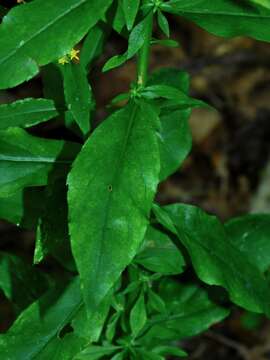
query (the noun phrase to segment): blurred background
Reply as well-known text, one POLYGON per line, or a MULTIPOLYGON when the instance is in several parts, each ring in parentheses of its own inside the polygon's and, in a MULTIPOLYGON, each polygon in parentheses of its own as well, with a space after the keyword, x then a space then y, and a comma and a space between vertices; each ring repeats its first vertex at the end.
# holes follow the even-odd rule
MULTIPOLYGON (((164 204, 179 202, 193 203, 218 216, 223 220, 249 212, 270 212, 270 54, 270 44, 259 42, 246 38, 224 39, 213 36, 185 20, 171 16, 169 20, 171 26, 172 38, 180 43, 181 48, 152 47, 151 70, 163 67, 174 67, 188 72, 191 77, 191 95, 207 102, 217 109, 217 112, 206 109, 195 109, 190 119, 190 125, 193 136, 193 150, 181 168, 169 179, 160 185, 157 200, 164 204)), ((204 334, 184 343, 184 347, 191 354, 189 359, 208 360, 235 360, 239 359, 252 360, 270 359, 270 322, 262 317, 235 309, 227 320, 204 334)), ((108 104, 112 98, 121 92, 129 91, 130 84, 136 77, 136 62, 131 60, 124 66, 105 74, 100 73, 102 66, 107 59, 126 50, 126 41, 114 32, 108 39, 104 52, 92 68, 89 79, 94 91, 97 103, 96 125, 106 117, 108 104)), ((23 230, 5 221, 0 221, 0 249, 19 255, 31 263, 33 253, 35 236, 33 232, 23 230)), ((43 79, 39 76, 29 82, 10 90, 0 92, 0 103, 5 103, 28 97, 43 97, 43 79)), ((59 119, 34 128, 31 132, 37 135, 51 138, 76 140, 75 135, 63 127, 63 122, 59 119)), ((5 331, 14 318, 13 310, 3 294, 0 294, 0 331, 5 331)), ((61 270, 54 260, 50 259, 42 267, 48 272, 58 272, 61 277, 61 270)), ((16 1, 0 1, 1 5, 12 7, 16 1)), ((155 28, 154 38, 161 38, 162 34, 155 28)))

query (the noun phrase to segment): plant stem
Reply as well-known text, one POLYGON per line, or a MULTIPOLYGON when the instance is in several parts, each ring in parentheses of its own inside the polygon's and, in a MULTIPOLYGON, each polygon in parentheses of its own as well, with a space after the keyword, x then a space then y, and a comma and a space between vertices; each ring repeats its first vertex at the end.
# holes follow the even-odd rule
POLYGON ((151 43, 152 38, 153 20, 153 11, 147 15, 146 24, 146 34, 144 44, 139 53, 138 58, 138 76, 137 81, 138 85, 142 86, 146 86, 145 85, 147 81, 148 70, 150 57, 151 43))

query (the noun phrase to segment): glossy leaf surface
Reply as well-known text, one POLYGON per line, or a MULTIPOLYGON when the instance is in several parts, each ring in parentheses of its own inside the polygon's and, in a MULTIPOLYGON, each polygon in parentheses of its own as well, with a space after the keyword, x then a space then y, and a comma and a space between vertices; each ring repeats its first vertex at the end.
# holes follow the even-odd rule
POLYGON ((27 99, 23 100, 19 100, 15 102, 10 104, 0 105, 0 131, 9 127, 29 127, 37 124, 43 122, 47 121, 57 116, 57 112, 55 107, 53 101, 45 99, 27 99))
POLYGON ((83 294, 89 311, 95 309, 127 265, 131 262, 143 240, 148 223, 148 216, 158 182, 159 172, 159 151, 156 133, 159 126, 158 114, 155 108, 145 102, 137 103, 131 102, 123 109, 115 113, 100 125, 86 143, 77 158, 68 179, 69 190, 68 195, 70 229, 72 248, 81 278, 83 294))
POLYGON ((219 36, 229 37, 240 36, 247 36, 264 41, 270 41, 270 30, 268 25, 270 17, 270 9, 265 7, 257 6, 258 7, 250 6, 244 1, 220 0, 216 2, 209 0, 199 0, 191 1, 173 0, 168 3, 164 3, 161 8, 170 12, 184 17, 194 22, 209 32, 219 36))
POLYGON ((123 10, 127 26, 128 30, 131 30, 133 26, 137 13, 139 9, 140 4, 140 0, 123 0, 122 3, 123 10))
POLYGON ((90 113, 94 108, 95 104, 93 99, 92 90, 88 82, 86 70, 84 69, 82 65, 70 63, 63 66, 63 70, 64 82, 64 87, 66 102, 67 106, 74 118, 81 131, 85 136, 90 130, 90 113))
POLYGON ((26 186, 39 186, 44 185, 48 182, 48 177, 53 170, 57 171, 61 174, 67 170, 79 149, 79 145, 72 143, 62 141, 42 139, 30 135, 20 128, 8 128, 10 129, 0 131, 0 196, 8 196, 13 194, 26 186))
POLYGON ((229 220, 226 224, 226 231, 231 242, 248 258, 250 262, 255 264, 261 271, 261 272, 265 272, 270 266, 270 215, 266 214, 251 214, 229 220))
POLYGON ((20 360, 42 358, 42 354, 48 351, 48 347, 50 347, 52 342, 57 342, 57 336, 62 329, 73 317, 82 305, 82 301, 80 292, 78 278, 69 284, 65 290, 61 289, 58 285, 58 289, 52 289, 39 300, 31 305, 23 312, 5 335, 0 336, 0 352, 1 358, 6 359, 11 358, 20 360))
POLYGON ((153 342, 159 345, 163 341, 169 340, 171 341, 193 336, 199 333, 225 318, 229 312, 225 309, 217 305, 209 299, 206 291, 194 285, 183 285, 178 282, 171 280, 165 279, 160 283, 159 294, 166 305, 166 311, 162 314, 153 316, 148 323, 149 329, 142 340, 145 344, 153 342))
POLYGON ((56 60, 70 51, 73 46, 78 43, 90 28, 95 25, 105 12, 112 2, 111 0, 99 0, 98 2, 90 0, 73 0, 57 1, 51 0, 45 1, 41 0, 37 0, 30 3, 15 7, 5 16, 0 27, 0 71, 1 75, 0 84, 0 89, 13 87, 35 76, 39 71, 39 66, 44 65, 56 60))
POLYGON ((170 230, 176 233, 180 240, 187 249, 196 272, 200 279, 210 285, 218 285, 222 286, 228 290, 231 300, 237 304, 251 311, 269 314, 270 296, 270 292, 266 280, 255 266, 230 242, 227 235, 224 227, 215 216, 211 216, 195 206, 180 204, 176 204, 161 208, 155 208, 155 212, 162 224, 170 230))

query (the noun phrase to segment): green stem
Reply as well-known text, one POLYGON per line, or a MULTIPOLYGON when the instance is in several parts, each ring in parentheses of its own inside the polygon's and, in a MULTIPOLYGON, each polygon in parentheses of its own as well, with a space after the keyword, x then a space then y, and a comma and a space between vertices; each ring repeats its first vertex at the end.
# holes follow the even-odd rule
POLYGON ((147 81, 149 62, 150 58, 151 42, 152 38, 153 22, 153 11, 150 11, 152 12, 148 14, 146 21, 146 34, 144 44, 138 55, 138 76, 137 81, 138 85, 142 86, 146 86, 145 85, 147 81))

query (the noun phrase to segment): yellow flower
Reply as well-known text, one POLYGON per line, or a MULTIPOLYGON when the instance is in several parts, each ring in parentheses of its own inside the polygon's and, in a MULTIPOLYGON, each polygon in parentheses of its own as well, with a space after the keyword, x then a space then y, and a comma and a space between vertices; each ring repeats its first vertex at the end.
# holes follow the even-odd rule
POLYGON ((69 54, 71 60, 79 60, 79 56, 78 55, 80 51, 73 48, 73 50, 72 48, 69 54))
POLYGON ((18 5, 19 4, 24 3, 26 2, 23 0, 17 0, 18 5))
POLYGON ((69 61, 69 60, 67 56, 64 56, 58 60, 58 63, 62 65, 64 65, 70 62, 69 61))
POLYGON ((79 60, 79 56, 78 55, 80 51, 73 48, 72 48, 69 53, 64 56, 58 60, 58 63, 62 65, 64 65, 68 63, 73 60, 77 60, 77 61, 79 60))

